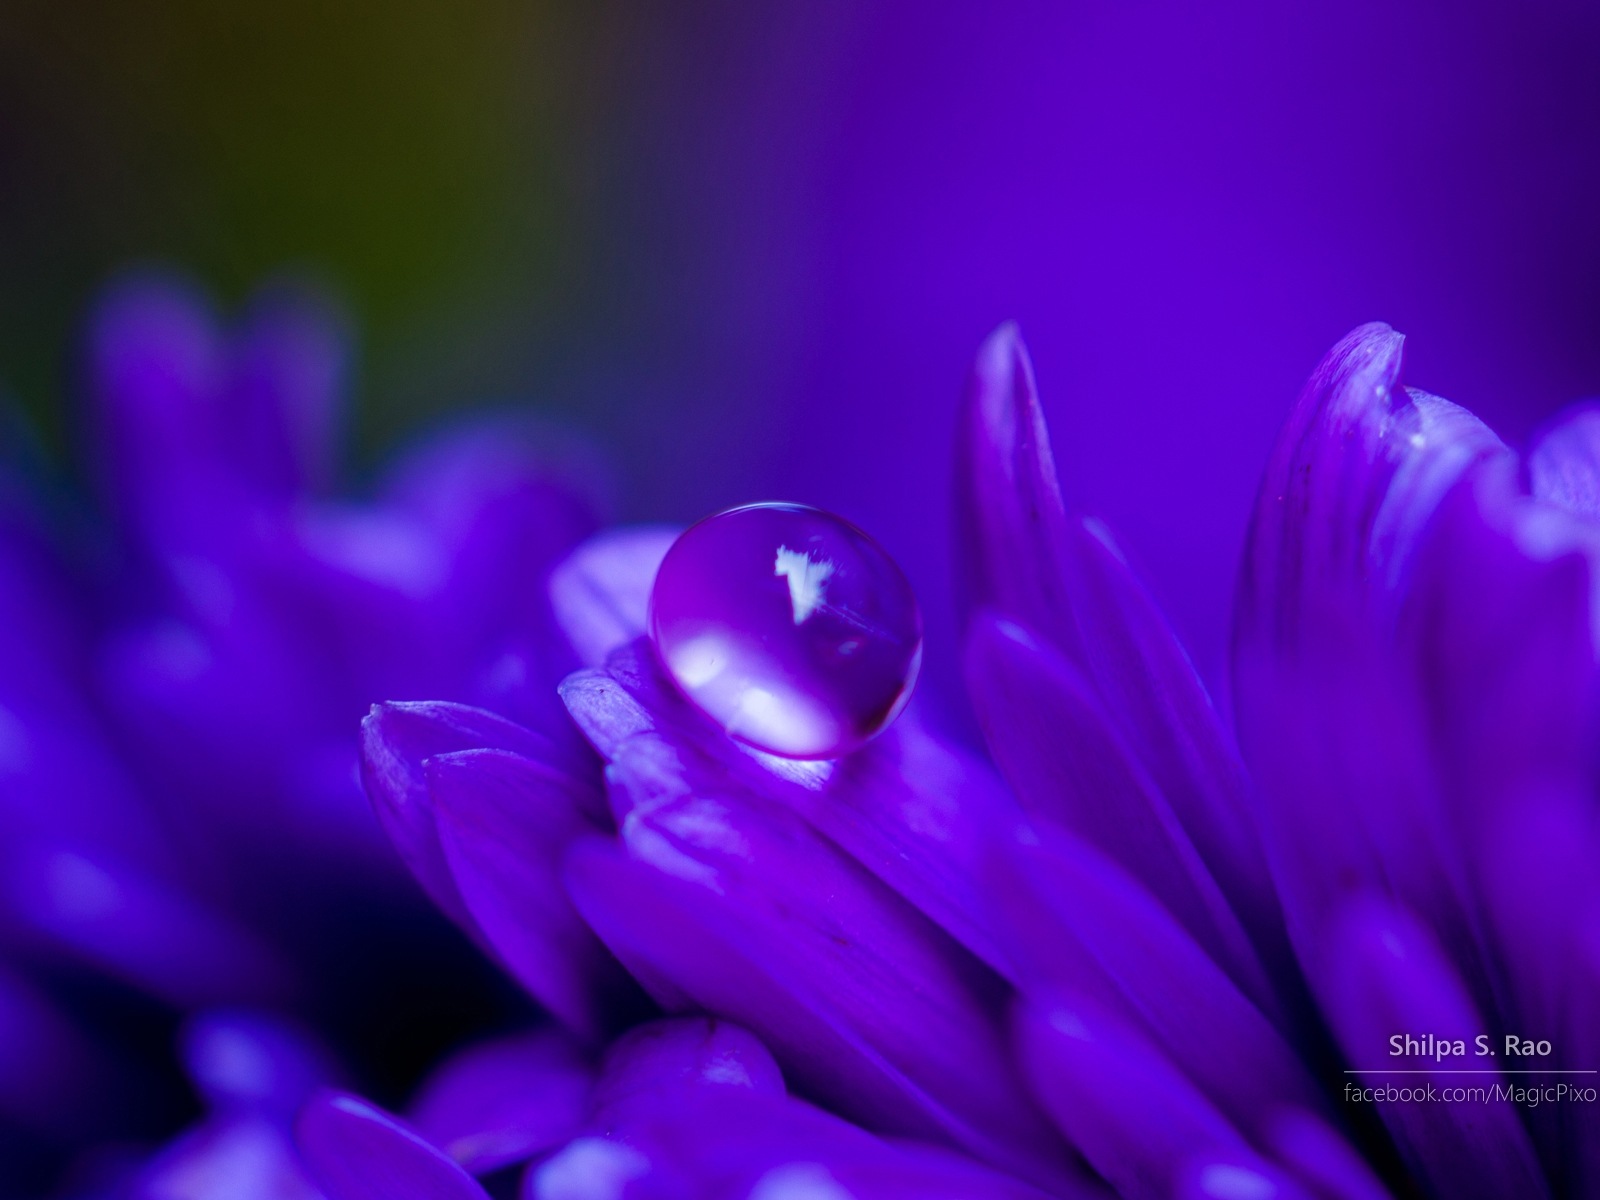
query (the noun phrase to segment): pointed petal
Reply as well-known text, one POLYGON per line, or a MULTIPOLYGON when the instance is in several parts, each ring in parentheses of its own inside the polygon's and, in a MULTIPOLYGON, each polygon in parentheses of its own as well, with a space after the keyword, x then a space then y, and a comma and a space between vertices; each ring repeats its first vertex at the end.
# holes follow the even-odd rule
POLYGON ((442 853, 421 764, 436 753, 488 747, 510 750, 537 761, 549 761, 554 753, 549 739, 488 712, 454 703, 378 703, 362 724, 362 781, 380 821, 402 858, 433 901, 459 924, 472 926, 442 853))
POLYGON ((1016 623, 980 613, 971 623, 966 659, 969 688, 992 751, 1019 798, 1029 810, 1059 822, 1102 849, 1147 886, 1179 921, 1260 1005, 1277 1010, 1265 973, 1243 929, 1166 802, 1113 727, 1086 680, 1067 661, 1016 623))
POLYGON ((410 1107, 409 1119, 420 1134, 470 1173, 481 1175, 534 1157, 561 1144, 578 1132, 588 1107, 593 1071, 570 1042, 553 1032, 543 1031, 477 1043, 457 1052, 430 1073, 410 1107))
POLYGON ((1468 975, 1476 996, 1494 995, 1493 973, 1432 758, 1423 698, 1394 645, 1396 622, 1439 507, 1458 485, 1504 460, 1505 448, 1470 414, 1437 398, 1400 388, 1401 338, 1384 325, 1359 328, 1330 352, 1308 384, 1278 439, 1258 496, 1238 588, 1232 664, 1240 742, 1262 792, 1270 859, 1297 952, 1306 958, 1328 913, 1353 890, 1385 887, 1428 920, 1468 975))
POLYGON ((655 575, 664 556, 681 531, 673 526, 639 526, 606 530, 581 544, 550 572, 549 591, 554 617, 585 667, 601 666, 610 653, 647 633, 647 610, 655 575))
POLYGON ((1048 984, 1087 997, 1149 1038, 1237 1127, 1254 1136, 1265 1114, 1287 1105, 1318 1109, 1325 1103, 1316 1084, 1279 1032, 1147 892, 1090 846, 1042 822, 1000 847, 989 874, 993 901, 1006 918, 1015 941, 1014 955, 1031 991, 1048 984))
POLYGON ((993 609, 1033 626, 1071 656, 1077 656, 1082 648, 1060 562, 1067 523, 1047 431, 1034 383, 1031 363, 1016 326, 1008 322, 992 333, 980 349, 969 378, 958 432, 956 474, 958 553, 957 592, 964 616, 982 606, 993 609))
POLYGON ((1600 402, 1590 401, 1564 409, 1534 440, 1526 458, 1525 466, 1531 493, 1572 513, 1593 519, 1600 518, 1600 402))
POLYGON ((1098 1172, 1127 1200, 1168 1200, 1190 1164, 1205 1156, 1242 1164, 1258 1162, 1238 1132, 1175 1067, 1133 1031, 1087 1001, 1072 996, 1047 994, 1019 1008, 1017 1036, 1018 1053, 1037 1094, 1061 1129, 1098 1172))
POLYGON ((295 1125, 295 1140, 309 1172, 330 1200, 487 1200, 487 1194, 463 1169, 399 1120, 355 1096, 324 1091, 307 1103, 295 1125))
POLYGON ((1432 396, 1400 389, 1403 338, 1385 325, 1361 326, 1331 350, 1312 377, 1279 435, 1258 494, 1240 576, 1235 615, 1235 659, 1294 650, 1318 634, 1321 624, 1339 617, 1364 619, 1387 611, 1434 509, 1460 478, 1476 465, 1507 453, 1499 440, 1467 412, 1432 396))
MULTIPOLYGON (((1487 1028, 1474 1010, 1463 984, 1426 930, 1404 911, 1374 897, 1348 901, 1328 929, 1317 986, 1325 1009, 1352 1070, 1369 1071, 1392 1067, 1389 1038, 1397 1032, 1424 1032, 1473 1047, 1473 1037, 1487 1028)), ((1481 1104, 1411 1103, 1380 1101, 1379 1111, 1411 1167, 1435 1193, 1459 1198, 1549 1195, 1529 1138, 1509 1102, 1481 1104)), ((1377 1074, 1351 1076, 1352 1080, 1379 1086, 1392 1082, 1456 1084, 1460 1076, 1432 1074, 1451 1064, 1431 1058, 1412 1059, 1405 1064, 1427 1073, 1393 1077, 1377 1074)))
POLYGON ((506 750, 479 749, 436 754, 423 767, 443 859, 471 921, 510 972, 552 1013, 582 1037, 595 1036, 627 981, 599 942, 578 917, 564 891, 559 874, 562 855, 573 839, 595 829, 582 814, 583 788, 562 773, 506 750))

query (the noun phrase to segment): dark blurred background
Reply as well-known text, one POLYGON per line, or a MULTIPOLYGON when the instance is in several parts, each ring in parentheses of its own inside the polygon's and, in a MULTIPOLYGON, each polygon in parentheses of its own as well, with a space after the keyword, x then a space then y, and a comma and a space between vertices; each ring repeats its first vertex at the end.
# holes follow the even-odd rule
POLYGON ((450 5, 407 0, 227 4, 10 1, 0 13, 0 375, 59 455, 71 445, 73 331, 96 287, 122 264, 155 258, 185 265, 233 304, 263 275, 287 269, 323 277, 347 300, 362 335, 356 457, 364 465, 429 416, 518 397, 593 435, 619 462, 625 516, 685 520, 734 501, 785 497, 833 506, 880 535, 912 572, 931 614, 933 690, 952 683, 945 547, 950 424, 965 362, 990 326, 1017 316, 1033 349, 1072 497, 1113 522, 1215 677, 1243 520, 1274 428, 1321 351, 1360 320, 1387 319, 1411 335, 1409 380, 1476 408, 1510 439, 1600 382, 1600 26, 1593 3, 1095 4, 482 2, 450 5))

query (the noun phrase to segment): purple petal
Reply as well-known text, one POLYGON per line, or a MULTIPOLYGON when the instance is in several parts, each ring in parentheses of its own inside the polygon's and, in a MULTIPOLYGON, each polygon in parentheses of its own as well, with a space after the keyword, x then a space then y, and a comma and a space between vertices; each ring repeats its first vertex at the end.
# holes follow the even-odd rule
POLYGON ((1395 625, 1439 506, 1464 480, 1491 469, 1507 452, 1471 415, 1432 396, 1400 390, 1401 338, 1383 325, 1361 327, 1332 350, 1311 379, 1280 436, 1260 489, 1240 579, 1234 634, 1233 673, 1240 741, 1263 794, 1270 856, 1295 946, 1306 957, 1326 916, 1353 890, 1384 887, 1429 920, 1484 999, 1495 991, 1483 936, 1461 868, 1461 854, 1431 757, 1424 699, 1394 645, 1395 625))
POLYGON ((1483 473, 1473 486, 1459 488, 1440 506, 1430 539, 1419 558, 1415 585, 1404 615, 1403 633, 1417 657, 1442 765, 1470 821, 1490 818, 1493 809, 1521 787, 1586 787, 1595 751, 1596 676, 1594 635, 1591 630, 1591 567, 1582 552, 1547 549, 1539 543, 1539 526, 1562 519, 1517 494, 1510 470, 1483 473))
POLYGON ((1249 784, 1230 732, 1224 727, 1191 662, 1151 595, 1131 570, 1107 529, 1098 521, 1082 520, 1069 525, 1066 552, 1072 599, 1084 637, 1084 669, 1094 683, 1106 711, 1166 801, 1225 896, 1277 974, 1292 971, 1278 903, 1250 805, 1249 784))
POLYGON ((160 1155, 122 1192, 133 1200, 327 1200, 309 1180, 287 1135, 279 1124, 260 1115, 231 1115, 210 1120, 184 1137, 160 1155))
POLYGON ((1388 1193, 1358 1152, 1332 1128, 1308 1113, 1291 1110, 1277 1114, 1269 1123, 1266 1133, 1267 1147, 1274 1157, 1329 1200, 1388 1200, 1388 1193))
POLYGON ((474 928, 441 851, 432 807, 423 773, 423 761, 436 754, 476 748, 506 749, 535 761, 549 761, 556 753, 549 739, 488 712, 456 704, 425 702, 376 704, 362 724, 362 780, 376 813, 399 853, 430 898, 455 921, 467 928, 474 928))
POLYGON ((180 1047, 186 1070, 197 1090, 212 1108, 256 1110, 282 1119, 293 1115, 313 1091, 330 1083, 337 1073, 326 1051, 305 1032, 276 1017, 241 1011, 217 1011, 193 1017, 181 1031, 180 1047))
MULTIPOLYGON (((738 1087, 672 1088, 655 1096, 653 1105, 640 1096, 630 1107, 628 1121, 615 1142, 584 1138, 535 1174, 531 1195, 539 1200, 586 1195, 581 1191, 562 1192, 556 1185, 574 1180, 580 1169, 626 1175, 631 1186, 625 1195, 704 1197, 817 1195, 803 1188, 833 1187, 824 1197, 983 1196, 1040 1200, 1042 1193, 944 1149, 914 1144, 885 1142, 831 1115, 779 1094, 738 1087)), ((1088 1187, 1066 1179, 1057 1195, 1076 1198, 1094 1194, 1088 1187)))
POLYGON ((423 764, 434 821, 444 859, 470 919, 507 968, 548 1010, 583 1037, 597 1034, 609 1004, 627 983, 615 963, 575 912, 560 880, 560 863, 566 847, 575 838, 596 828, 583 815, 588 788, 557 770, 505 750, 475 749, 434 755, 423 764))
POLYGON ((1230 1158, 1204 1157, 1185 1168, 1173 1194, 1176 1200, 1314 1200, 1313 1194, 1303 1188, 1291 1178, 1254 1159, 1240 1161, 1230 1158))
POLYGON ((1332 616, 1382 613, 1409 566, 1419 540, 1439 502, 1471 468, 1506 453, 1502 444, 1470 414, 1433 396, 1400 389, 1403 337, 1385 325, 1371 323, 1356 330, 1331 350, 1316 370, 1279 435, 1259 491, 1244 558, 1235 615, 1235 659, 1297 648, 1332 616))
POLYGON ((978 352, 968 383, 957 441, 958 596, 964 615, 985 606, 1035 627, 1069 655, 1078 656, 1082 647, 1061 562, 1067 524, 1048 435, 1034 382, 1032 367, 1016 326, 1008 322, 991 334, 978 352))
MULTIPOLYGON (((583 915, 637 977, 669 1007, 696 1007, 742 1024, 760 1036, 794 1079, 844 1112, 885 1131, 949 1139, 984 1157, 1044 1176, 1058 1169, 1058 1152, 1019 1093, 995 1026, 998 983, 934 926, 786 811, 731 797, 683 795, 634 809, 623 828, 626 851, 600 843, 578 844, 568 862, 569 887, 583 915)), ((612 768, 622 788, 652 786, 640 777, 664 766, 631 753, 612 768)))
POLYGON ((460 1166, 400 1121, 363 1100, 348 1094, 325 1092, 313 1098, 301 1112, 295 1127, 295 1139, 307 1169, 330 1200, 486 1200, 487 1194, 460 1166))
POLYGON ((239 334, 233 356, 229 418, 233 455, 248 477, 268 493, 286 496, 327 489, 333 482, 344 421, 343 404, 349 369, 347 320, 328 297, 309 287, 279 284, 258 294, 239 334))
MULTIPOLYGON (((1414 1084, 1453 1086, 1467 1080, 1493 1086, 1501 1077, 1491 1075, 1472 1077, 1438 1073, 1459 1060, 1390 1057, 1390 1037, 1398 1033, 1462 1041, 1472 1055, 1475 1035, 1488 1029, 1474 1010, 1463 984, 1426 930, 1405 912, 1377 899, 1355 899, 1344 906, 1328 929, 1317 982, 1320 998, 1352 1070, 1378 1073, 1348 1076, 1351 1083, 1363 1086, 1414 1084), (1401 1075, 1383 1073, 1402 1067, 1416 1073, 1401 1075)), ((1463 1198, 1548 1195, 1544 1178, 1526 1133, 1510 1103, 1492 1101, 1486 1104, 1414 1103, 1381 1100, 1379 1111, 1411 1167, 1437 1194, 1463 1198)))
POLYGON ((245 999, 263 1001, 287 995, 293 984, 287 967, 249 932, 182 891, 103 856, 92 856, 65 845, 37 842, 4 847, 0 870, 0 910, 16 922, 28 938, 87 962, 150 993, 183 1007, 245 999))
POLYGON ((680 1090, 698 1087, 736 1087, 774 1095, 786 1095, 782 1073, 770 1053, 754 1035, 736 1025, 713 1018, 693 1017, 658 1020, 633 1028, 607 1050, 592 1101, 595 1125, 603 1130, 627 1125, 635 1112, 653 1108, 680 1090))
POLYGON ((1266 975, 1245 933, 1171 809, 1113 727, 1086 680, 1064 658, 1012 622, 981 613, 971 623, 966 659, 969 688, 994 756, 1026 808, 1066 826, 1106 852, 1149 888, 1200 944, 1262 1005, 1276 1012, 1266 975))
POLYGON ((1268 1112, 1285 1105, 1318 1108, 1324 1103, 1316 1084, 1274 1027, 1152 897, 1102 855, 1071 836, 1044 825, 1024 831, 996 854, 991 875, 993 901, 1008 920, 1015 942, 1014 954, 1032 990, 1042 984, 1073 990, 1138 1029, 1242 1130, 1255 1135, 1268 1112))
POLYGON ((1007 969, 978 887, 980 856, 993 828, 1013 824, 1017 806, 984 765, 942 743, 919 724, 914 707, 874 743, 838 762, 793 762, 758 753, 732 741, 688 705, 661 677, 647 643, 639 642, 612 654, 604 671, 580 671, 562 683, 561 695, 579 726, 603 755, 611 756, 633 735, 656 730, 686 750, 680 765, 709 787, 730 776, 790 807, 998 971, 1007 969))
POLYGON ((108 289, 90 322, 88 369, 95 408, 94 467, 111 510, 156 544, 176 549, 217 543, 241 495, 220 457, 218 393, 222 378, 222 344, 215 317, 205 299, 185 279, 154 272, 129 276, 108 289))
POLYGON ((1021 1007, 1018 1016, 1018 1054, 1039 1097, 1064 1133, 1120 1195, 1131 1200, 1168 1200, 1191 1164, 1204 1157, 1248 1164, 1257 1161, 1238 1132, 1168 1060, 1131 1030, 1085 1000, 1063 996, 1047 996, 1021 1007))
POLYGON ((1530 489, 1534 495, 1573 513, 1590 518, 1600 518, 1600 402, 1590 401, 1564 410, 1535 438, 1524 462, 1530 489))
POLYGON ((610 653, 646 634, 649 599, 657 568, 681 530, 674 527, 646 526, 606 530, 583 543, 550 572, 549 591, 554 617, 585 667, 600 667, 610 653))
POLYGON ((569 1041, 552 1032, 537 1032, 476 1044, 454 1054, 427 1077, 410 1107, 409 1118, 419 1133, 468 1171, 479 1175, 531 1158, 563 1143, 577 1132, 587 1111, 593 1071, 569 1041))

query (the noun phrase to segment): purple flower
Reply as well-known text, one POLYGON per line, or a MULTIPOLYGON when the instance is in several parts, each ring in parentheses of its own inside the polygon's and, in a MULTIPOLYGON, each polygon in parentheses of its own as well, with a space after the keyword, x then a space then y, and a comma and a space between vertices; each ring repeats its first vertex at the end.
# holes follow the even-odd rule
MULTIPOLYGON (((1467 412, 1401 384, 1401 338, 1373 324, 1333 348, 1297 402, 1263 477, 1240 577, 1230 680, 1238 743, 1107 529, 1064 508, 1025 350, 1007 326, 980 351, 965 401, 958 472, 966 679, 1001 779, 931 730, 917 707, 866 748, 836 761, 794 762, 750 750, 700 713, 668 682, 644 636, 646 596, 671 535, 614 530, 586 544, 550 577, 551 612, 585 666, 560 684, 565 707, 604 764, 603 781, 542 732, 476 709, 438 704, 379 704, 365 725, 366 784, 386 827, 429 894, 584 1043, 622 1031, 638 1006, 616 963, 672 1018, 612 1041, 571 1141, 527 1172, 528 1197, 1026 1195, 1372 1197, 1415 1190, 1447 1197, 1597 1195, 1600 1107, 1549 1098, 1584 1081, 1600 1065, 1600 920, 1594 767, 1595 602, 1588 567, 1600 540, 1600 425, 1590 409, 1557 421, 1519 461, 1467 412)), ((329 1196, 482 1194, 417 1132, 352 1098, 326 1096, 301 1113, 298 1143, 329 1196)))
MULTIPOLYGON (((188 1104, 150 1043, 166 1043, 180 1013, 228 1003, 289 1009, 322 1028, 364 1072, 411 1034, 422 979, 432 1007, 478 993, 489 978, 410 887, 362 794, 354 729, 375 696, 420 694, 485 703, 552 732, 583 770, 594 769, 561 713, 554 685, 577 663, 540 601, 548 568, 597 526, 597 474, 575 442, 514 415, 482 417, 422 440, 358 499, 336 494, 351 347, 340 313, 317 291, 283 282, 263 288, 231 329, 187 280, 142 272, 110 287, 89 322, 84 351, 86 458, 95 501, 32 479, 14 462, 0 471, 0 964, 0 1167, 71 1155, 86 1139, 166 1133, 188 1104), (389 1033, 371 1029, 369 1010, 389 1004, 389 1033)), ((485 1016, 515 1001, 473 999, 485 1016)))

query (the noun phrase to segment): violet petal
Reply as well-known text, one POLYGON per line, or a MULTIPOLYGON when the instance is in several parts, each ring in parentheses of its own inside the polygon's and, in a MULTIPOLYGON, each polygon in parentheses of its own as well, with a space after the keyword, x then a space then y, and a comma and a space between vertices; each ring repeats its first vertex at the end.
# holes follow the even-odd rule
POLYGON ((1082 675, 1066 660, 1015 623, 980 612, 971 623, 966 658, 969 688, 993 753, 1020 799, 1029 809, 1064 825, 1105 851, 1145 885, 1259 1005, 1276 1010, 1264 970, 1246 934, 1165 799, 1127 748, 1082 675))
POLYGON ((446 752, 487 747, 510 750, 537 761, 549 761, 552 743, 541 735, 488 712, 462 705, 436 702, 376 704, 362 723, 362 780, 377 815, 401 857, 435 904, 465 928, 474 929, 442 853, 422 766, 425 759, 446 752))
MULTIPOLYGON (((1349 1077, 1358 1086, 1408 1083, 1447 1086, 1461 1083, 1462 1076, 1436 1073, 1446 1067, 1434 1057, 1408 1059, 1404 1067, 1421 1073, 1389 1077, 1382 1069, 1398 1065, 1390 1055, 1390 1038, 1397 1033, 1462 1041, 1471 1054, 1475 1036, 1485 1029, 1461 981, 1425 928, 1402 910, 1375 897, 1350 900, 1335 917, 1326 934, 1316 987, 1351 1069, 1370 1073, 1349 1077)), ((1509 1103, 1459 1104, 1382 1101, 1378 1108, 1412 1170, 1437 1194, 1461 1198, 1548 1195, 1545 1179, 1518 1115, 1509 1103)))
POLYGON ((1167 1059, 1124 1024, 1082 998, 1047 993, 1018 1008, 1017 1051, 1036 1092, 1060 1128, 1091 1164, 1126 1200, 1168 1200, 1190 1164, 1206 1156, 1238 1163, 1258 1162, 1238 1132, 1167 1059))
POLYGON ((1077 657, 1082 649, 1061 564, 1067 520, 1030 361, 1016 325, 1007 322, 992 333, 979 350, 968 381, 957 439, 956 502, 958 547, 957 597, 964 615, 984 606, 1004 613, 1035 627, 1070 656, 1077 657))
POLYGON ((333 482, 344 424, 344 397, 350 366, 348 321, 328 296, 306 285, 282 283, 265 288, 253 301, 234 346, 228 419, 233 457, 265 492, 286 496, 326 490, 333 482))
POLYGON ((612 651, 646 634, 651 587, 662 559, 681 531, 673 526, 637 526, 606 530, 586 540, 551 571, 548 587, 554 616, 582 663, 588 667, 599 667, 612 651))
POLYGON ((1534 439, 1525 459, 1525 469, 1532 494, 1572 512, 1592 519, 1600 517, 1600 403, 1591 401, 1566 408, 1534 439))
POLYGON ((1303 1111, 1289 1110, 1275 1115, 1269 1122, 1265 1133, 1267 1147, 1276 1159, 1330 1200, 1388 1200, 1388 1193, 1361 1155, 1332 1128, 1316 1117, 1303 1111))
POLYGON ((509 970, 549 1011, 583 1037, 597 1034, 607 999, 627 982, 597 939, 578 917, 564 891, 559 874, 564 849, 576 837, 595 828, 583 816, 584 789, 561 772, 506 750, 474 749, 433 755, 423 765, 441 852, 470 919, 509 970))
POLYGON ((257 1110, 279 1118, 291 1117, 313 1091, 332 1082, 336 1072, 330 1056, 309 1034, 279 1018, 253 1012, 221 1010, 192 1017, 180 1032, 180 1053, 193 1085, 213 1109, 257 1110))
MULTIPOLYGON (((994 1023, 999 983, 922 916, 786 811, 741 798, 687 794, 634 808, 623 827, 625 850, 603 844, 578 844, 568 862, 568 886, 585 918, 641 981, 670 1007, 694 1006, 742 1024, 760 1036, 794 1079, 844 1112, 883 1130, 951 1140, 988 1159, 1045 1177, 1058 1168, 1059 1151, 1031 1108, 1021 1100, 994 1023)), ((620 787, 652 787, 639 776, 655 766, 630 757, 612 767, 620 787)))
POLYGON ((487 1194, 460 1166, 402 1122, 360 1098, 344 1093, 322 1092, 307 1103, 295 1123, 295 1140, 309 1173, 330 1200, 486 1200, 487 1194))
MULTIPOLYGON (((119 1196, 126 1195, 132 1200, 331 1200, 311 1182, 286 1131, 280 1124, 260 1114, 232 1114, 213 1118, 183 1136, 146 1166, 119 1196)), ((398 1200, 402 1193, 390 1193, 398 1200)))
POLYGON ((602 1130, 626 1125, 634 1111, 660 1104, 663 1095, 699 1086, 730 1086, 776 1095, 787 1094, 781 1072, 767 1048, 752 1034, 735 1024, 709 1017, 666 1018, 635 1027, 609 1047, 602 1062, 592 1101, 593 1123, 602 1130))
POLYGON ((1073 990, 1137 1028, 1239 1128, 1255 1137, 1272 1110, 1285 1106, 1320 1108, 1324 1103, 1320 1090, 1283 1037, 1227 976, 1139 884, 1089 846, 1043 822, 999 848, 990 878, 993 896, 1015 939, 1014 953, 1032 991, 1042 984, 1073 990))
POLYGON ((562 1144, 579 1130, 587 1110, 594 1071, 569 1041, 554 1032, 542 1031, 477 1043, 457 1052, 433 1070, 422 1084, 407 1113, 416 1130, 465 1169, 479 1175, 526 1160, 562 1144))

